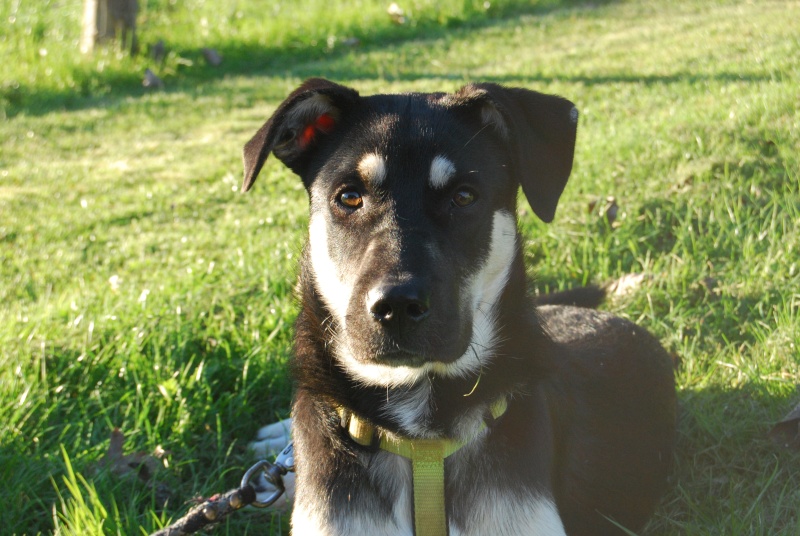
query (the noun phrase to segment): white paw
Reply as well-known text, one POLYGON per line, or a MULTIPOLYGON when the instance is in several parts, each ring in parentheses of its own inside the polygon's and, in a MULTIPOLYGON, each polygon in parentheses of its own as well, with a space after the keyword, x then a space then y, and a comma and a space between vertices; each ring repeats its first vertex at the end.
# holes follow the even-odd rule
POLYGON ((249 444, 249 448, 258 459, 267 459, 271 461, 290 442, 292 419, 290 418, 265 426, 258 430, 255 440, 249 444))

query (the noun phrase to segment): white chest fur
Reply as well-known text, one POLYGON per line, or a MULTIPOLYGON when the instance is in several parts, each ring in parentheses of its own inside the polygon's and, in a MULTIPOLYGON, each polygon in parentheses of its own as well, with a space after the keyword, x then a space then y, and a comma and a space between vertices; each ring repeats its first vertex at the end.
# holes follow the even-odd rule
MULTIPOLYGON (((331 512, 326 498, 312 490, 307 490, 297 497, 292 519, 293 535, 300 536, 414 536, 410 462, 402 457, 386 452, 378 452, 370 461, 369 481, 362 484, 378 493, 392 496, 392 515, 371 511, 345 511, 331 512)), ((463 487, 469 495, 475 498, 463 512, 454 512, 450 524, 450 536, 516 536, 525 535, 548 536, 565 536, 565 531, 552 498, 528 492, 517 492, 503 489, 500 481, 485 485, 465 482, 463 487)), ((457 478, 464 473, 458 465, 474 462, 474 457, 467 454, 455 453, 449 467, 451 475, 457 478)), ((453 504, 467 504, 456 500, 453 504)))

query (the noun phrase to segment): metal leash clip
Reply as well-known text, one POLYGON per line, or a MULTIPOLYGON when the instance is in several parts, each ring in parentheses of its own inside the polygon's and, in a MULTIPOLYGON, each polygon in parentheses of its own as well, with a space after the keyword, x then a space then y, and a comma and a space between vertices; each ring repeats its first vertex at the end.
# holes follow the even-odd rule
POLYGON ((251 503, 255 507, 263 508, 273 505, 285 492, 285 486, 283 480, 283 476, 290 472, 294 472, 295 466, 293 443, 289 443, 278 455, 273 463, 266 460, 261 460, 251 467, 244 475, 241 482, 241 487, 246 487, 261 470, 267 482, 275 488, 275 491, 266 499, 262 501, 256 500, 251 503))

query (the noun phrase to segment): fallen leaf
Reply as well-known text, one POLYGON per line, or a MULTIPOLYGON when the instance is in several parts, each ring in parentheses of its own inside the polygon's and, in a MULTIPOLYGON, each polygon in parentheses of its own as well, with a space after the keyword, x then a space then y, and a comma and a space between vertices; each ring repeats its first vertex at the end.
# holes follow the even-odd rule
POLYGON ((790 448, 796 450, 800 450, 800 402, 784 419, 779 422, 769 431, 768 436, 776 443, 786 448, 790 448))
POLYGON ((619 208, 615 198, 612 195, 606 198, 606 203, 604 209, 604 214, 607 219, 609 224, 613 227, 617 219, 619 208))
POLYGON ((406 19, 404 10, 396 3, 392 2, 387 9, 387 12, 391 18, 394 23, 402 25, 406 23, 407 19, 406 19))
POLYGON ((154 480, 156 473, 165 467, 166 451, 158 445, 152 455, 142 452, 136 452, 129 454, 124 453, 125 437, 118 427, 111 432, 109 446, 105 456, 97 464, 97 470, 107 470, 121 478, 134 477, 138 480, 155 489, 155 498, 158 506, 162 508, 172 493, 167 486, 154 480))
POLYGON ((160 40, 150 47, 150 55, 155 62, 162 63, 166 56, 166 46, 164 40, 160 40))
POLYGON ((605 217, 612 228, 617 228, 620 224, 616 221, 619 213, 619 207, 615 197, 613 196, 608 196, 604 199, 595 199, 589 202, 588 207, 588 213, 593 213, 597 211, 599 216, 605 217))
POLYGON ((144 78, 142 84, 146 88, 162 88, 164 85, 163 81, 154 73, 149 69, 146 69, 144 78))
POLYGON ((222 62, 222 57, 216 50, 209 48, 203 48, 202 53, 204 57, 208 64, 215 67, 220 65, 222 62))
POLYGON ((700 281, 700 285, 704 288, 711 293, 717 293, 718 281, 714 278, 709 276, 704 278, 700 281))
POLYGON ((648 277, 645 273, 630 273, 622 276, 606 285, 606 290, 609 296, 625 296, 637 290, 648 277))

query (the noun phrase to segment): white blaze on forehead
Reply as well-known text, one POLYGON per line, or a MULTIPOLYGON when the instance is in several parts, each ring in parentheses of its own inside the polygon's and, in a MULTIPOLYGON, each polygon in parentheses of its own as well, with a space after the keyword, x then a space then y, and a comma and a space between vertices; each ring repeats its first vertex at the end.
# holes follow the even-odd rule
POLYGON ((447 185, 448 181, 455 175, 456 169, 452 161, 441 155, 437 155, 433 160, 431 164, 429 180, 431 186, 436 189, 442 188, 447 185))
POLYGON ((364 182, 373 186, 379 185, 385 181, 387 174, 386 159, 377 153, 366 153, 359 162, 357 166, 357 170, 361 178, 364 182))

